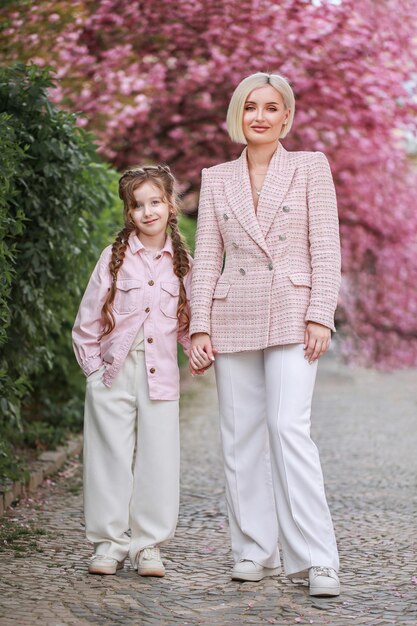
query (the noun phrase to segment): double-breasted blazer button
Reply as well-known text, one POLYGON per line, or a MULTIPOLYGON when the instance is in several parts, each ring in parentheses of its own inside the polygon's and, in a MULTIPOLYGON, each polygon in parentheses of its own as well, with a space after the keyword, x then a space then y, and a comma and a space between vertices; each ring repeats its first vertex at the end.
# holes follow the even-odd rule
POLYGON ((273 264, 271 261, 268 265, 268 268, 271 272, 273 269, 273 264))
POLYGON ((285 241, 286 239, 286 234, 281 234, 283 235, 279 235, 279 240, 281 241, 285 241))
POLYGON ((247 274, 246 273, 245 269, 241 268, 240 267, 239 272, 243 275, 247 274))
POLYGON ((287 212, 286 213, 290 212, 290 207, 287 205, 286 205, 282 207, 283 212, 287 212))
POLYGON ((223 216, 223 217, 226 222, 229 218, 228 214, 224 213, 223 216))

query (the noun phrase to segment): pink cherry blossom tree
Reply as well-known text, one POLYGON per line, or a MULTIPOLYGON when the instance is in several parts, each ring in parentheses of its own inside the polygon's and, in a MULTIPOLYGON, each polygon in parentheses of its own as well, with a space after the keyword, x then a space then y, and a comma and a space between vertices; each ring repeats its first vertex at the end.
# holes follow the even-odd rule
POLYGON ((338 316, 342 351, 357 362, 389 367, 417 366, 417 213, 414 200, 417 178, 415 165, 405 150, 405 138, 416 134, 417 22, 412 0, 220 0, 161 0, 157 3, 125 0, 80 1, 69 3, 48 0, 29 4, 11 3, 2 11, 5 21, 2 60, 17 59, 55 66, 61 84, 53 96, 63 107, 84 113, 79 122, 96 132, 103 155, 119 168, 143 161, 167 161, 174 169, 186 192, 198 189, 200 169, 237 156, 241 148, 228 140, 224 122, 229 98, 236 84, 245 76, 258 70, 282 73, 290 78, 296 94, 297 108, 294 130, 284 143, 289 150, 322 150, 330 160, 338 192, 343 252, 343 281, 338 316))

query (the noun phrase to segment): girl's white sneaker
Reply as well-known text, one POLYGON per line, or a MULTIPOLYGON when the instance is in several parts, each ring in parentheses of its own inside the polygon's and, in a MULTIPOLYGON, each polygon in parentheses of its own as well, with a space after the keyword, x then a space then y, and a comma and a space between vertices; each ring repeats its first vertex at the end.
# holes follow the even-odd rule
POLYGON ((309 596, 318 596, 325 597, 338 596, 340 593, 340 584, 338 576, 335 570, 329 567, 311 567, 309 570, 309 596))

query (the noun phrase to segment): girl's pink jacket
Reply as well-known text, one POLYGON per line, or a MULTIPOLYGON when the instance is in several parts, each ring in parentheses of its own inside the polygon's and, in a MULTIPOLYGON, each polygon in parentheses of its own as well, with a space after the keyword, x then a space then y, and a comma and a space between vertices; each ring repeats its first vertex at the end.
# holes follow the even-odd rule
MULTIPOLYGON (((123 363, 139 330, 143 326, 145 346, 145 358, 147 369, 150 400, 175 400, 179 398, 179 370, 177 360, 177 340, 181 342, 188 355, 190 344, 188 333, 179 334, 176 314, 179 296, 179 280, 173 272, 173 254, 172 241, 168 235, 164 247, 154 260, 134 233, 130 236, 123 263, 117 277, 117 291, 113 306, 116 324, 114 330, 108 335, 99 340, 103 328, 101 310, 111 284, 111 276, 108 268, 111 255, 111 246, 105 248, 93 272, 81 302, 72 333, 74 351, 79 364, 87 376, 104 365, 103 382, 107 387, 111 386, 123 363)), ((191 279, 191 270, 184 279, 184 284, 189 300, 191 279)))
POLYGON ((201 332, 210 334, 213 346, 221 353, 263 349, 270 346, 303 342, 307 321, 317 322, 335 331, 334 318, 341 278, 341 260, 336 196, 329 165, 324 154, 319 152, 287 152, 280 143, 269 165, 260 196, 256 214, 253 204, 245 149, 239 159, 203 170, 193 271, 191 306, 192 314, 190 335, 201 332))

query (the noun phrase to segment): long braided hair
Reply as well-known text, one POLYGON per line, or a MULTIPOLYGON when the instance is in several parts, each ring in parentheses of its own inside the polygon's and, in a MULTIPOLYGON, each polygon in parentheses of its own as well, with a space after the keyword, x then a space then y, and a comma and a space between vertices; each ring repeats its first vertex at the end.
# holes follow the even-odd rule
POLYGON ((177 314, 180 330, 184 331, 189 327, 189 320, 186 293, 183 280, 190 268, 187 246, 179 230, 178 223, 179 206, 175 188, 175 179, 168 166, 162 165, 137 167, 125 171, 119 180, 119 196, 124 206, 124 227, 117 235, 112 247, 112 254, 109 264, 109 269, 112 280, 106 300, 102 308, 102 315, 104 323, 104 328, 101 338, 111 333, 115 326, 115 319, 112 307, 116 293, 117 275, 123 263, 129 238, 132 232, 139 232, 132 218, 132 212, 137 204, 133 194, 136 189, 146 182, 150 182, 161 190, 164 200, 168 204, 170 212, 168 221, 168 225, 170 229, 173 248, 173 269, 175 274, 179 279, 180 287, 177 314))

